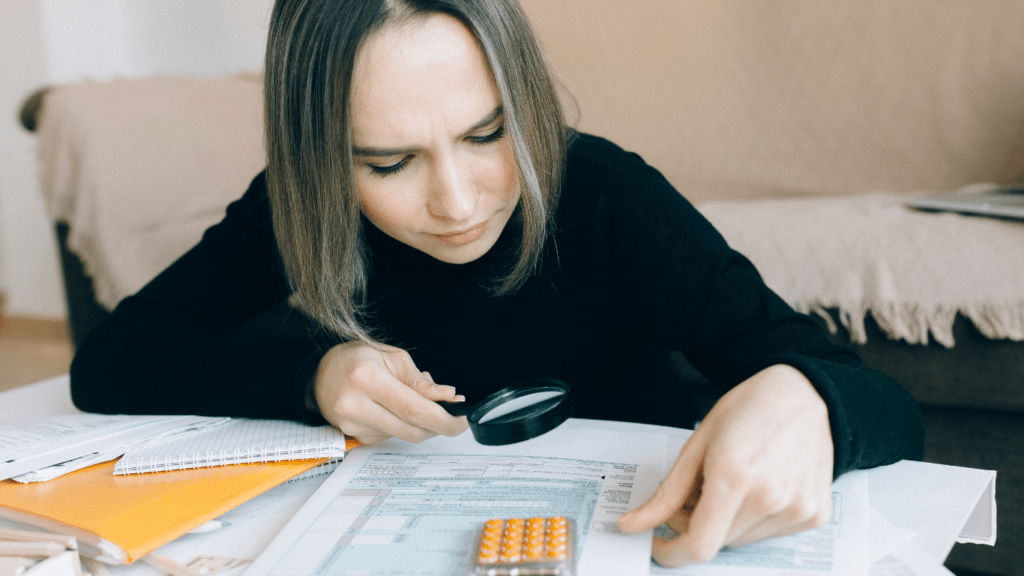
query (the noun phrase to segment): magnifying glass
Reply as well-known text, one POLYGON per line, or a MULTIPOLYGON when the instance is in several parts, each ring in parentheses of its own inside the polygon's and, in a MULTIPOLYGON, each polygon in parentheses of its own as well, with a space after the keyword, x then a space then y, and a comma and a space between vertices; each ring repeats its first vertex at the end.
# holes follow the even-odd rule
POLYGON ((449 413, 456 416, 468 415, 471 432, 478 443, 485 445, 506 445, 534 438, 555 428, 571 416, 574 408, 568 385, 558 379, 539 379, 516 384, 497 391, 476 404, 465 402, 438 402, 449 413))

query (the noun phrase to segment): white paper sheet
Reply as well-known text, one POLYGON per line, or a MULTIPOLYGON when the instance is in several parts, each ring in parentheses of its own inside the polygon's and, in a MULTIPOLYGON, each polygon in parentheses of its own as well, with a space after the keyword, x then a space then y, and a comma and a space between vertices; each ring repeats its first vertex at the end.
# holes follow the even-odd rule
POLYGON ((869 576, 954 576, 952 572, 947 569, 938 561, 928 555, 912 543, 907 543, 872 565, 869 576))
MULTIPOLYGON (((0 431, 0 479, 6 479, 58 464, 63 464, 75 459, 98 452, 114 452, 114 458, 134 444, 149 438, 159 438, 176 431, 221 423, 229 419, 192 416, 142 416, 79 414, 61 416, 22 426, 4 426, 0 431)), ((78 469, 73 466, 63 466, 59 471, 65 473, 78 469)))
POLYGON ((979 499, 977 504, 965 522, 956 539, 957 543, 967 543, 991 545, 995 545, 997 530, 997 517, 995 499, 995 472, 991 472, 991 479, 987 484, 979 499))
POLYGON ((909 542, 916 536, 916 532, 895 526, 890 522, 878 511, 872 508, 869 522, 870 538, 870 559, 873 564, 882 559, 909 542))
POLYGON ((919 533, 912 541, 921 551, 940 562, 944 560, 971 517, 978 514, 972 526, 987 526, 990 531, 983 543, 994 544, 996 536, 995 523, 996 519, 994 495, 996 472, 990 471, 909 461, 902 461, 892 465, 870 470, 871 505, 897 526, 919 533))
POLYGON ((466 573, 475 550, 475 533, 479 523, 493 517, 566 515, 577 518, 583 550, 579 557, 579 573, 590 575, 644 574, 650 558, 651 533, 621 535, 615 522, 619 515, 651 496, 661 477, 665 441, 663 435, 565 429, 553 431, 536 440, 505 447, 478 446, 468 434, 455 439, 437 439, 414 445, 393 441, 373 448, 356 450, 298 513, 245 574, 249 576, 274 575, 340 574, 383 575, 416 565, 417 574, 446 576, 466 573))
POLYGON ((115 447, 87 454, 65 461, 31 471, 11 478, 11 480, 21 483, 29 483, 44 482, 61 476, 65 474, 97 464, 110 461, 121 456, 124 452, 124 447, 115 447))
POLYGON ((0 392, 0 430, 17 425, 26 425, 57 416, 83 413, 75 407, 71 399, 69 375, 63 375, 54 378, 0 392))
POLYGON ((220 426, 230 421, 227 417, 220 418, 191 416, 182 416, 166 421, 158 427, 141 428, 135 431, 128 443, 120 443, 111 438, 106 440, 107 447, 77 457, 13 477, 12 480, 23 483, 45 482, 75 471, 100 463, 106 462, 122 456, 136 446, 186 436, 201 430, 220 426))

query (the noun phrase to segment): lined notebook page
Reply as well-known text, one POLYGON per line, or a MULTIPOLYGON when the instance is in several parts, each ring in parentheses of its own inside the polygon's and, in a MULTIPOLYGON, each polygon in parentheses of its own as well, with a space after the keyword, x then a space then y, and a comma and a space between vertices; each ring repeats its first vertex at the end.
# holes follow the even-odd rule
POLYGON ((207 467, 232 464, 306 459, 341 458, 345 453, 345 436, 333 426, 312 427, 297 422, 277 420, 233 419, 228 423, 218 427, 175 439, 147 444, 132 449, 116 464, 114 473, 119 475, 207 467))

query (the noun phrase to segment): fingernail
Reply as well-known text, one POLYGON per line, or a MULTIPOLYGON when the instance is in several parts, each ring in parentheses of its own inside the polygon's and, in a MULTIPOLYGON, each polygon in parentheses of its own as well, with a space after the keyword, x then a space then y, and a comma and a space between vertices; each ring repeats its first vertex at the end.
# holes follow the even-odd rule
POLYGON ((452 401, 457 402, 464 402, 466 399, 464 395, 457 395, 455 396, 454 396, 452 401))

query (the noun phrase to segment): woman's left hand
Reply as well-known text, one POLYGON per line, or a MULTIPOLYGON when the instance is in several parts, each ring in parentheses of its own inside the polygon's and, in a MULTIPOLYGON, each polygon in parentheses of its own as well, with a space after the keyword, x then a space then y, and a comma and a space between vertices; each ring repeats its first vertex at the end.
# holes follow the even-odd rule
POLYGON ((831 512, 831 485, 833 470, 833 447, 826 405, 806 377, 790 365, 776 365, 761 371, 728 392, 715 405, 682 449, 679 456, 654 496, 643 505, 619 518, 620 527, 627 532, 645 531, 665 523, 679 535, 671 540, 655 539, 652 556, 660 565, 675 566, 711 560, 723 546, 737 547, 769 537, 785 535, 820 526, 829 520, 831 512))

